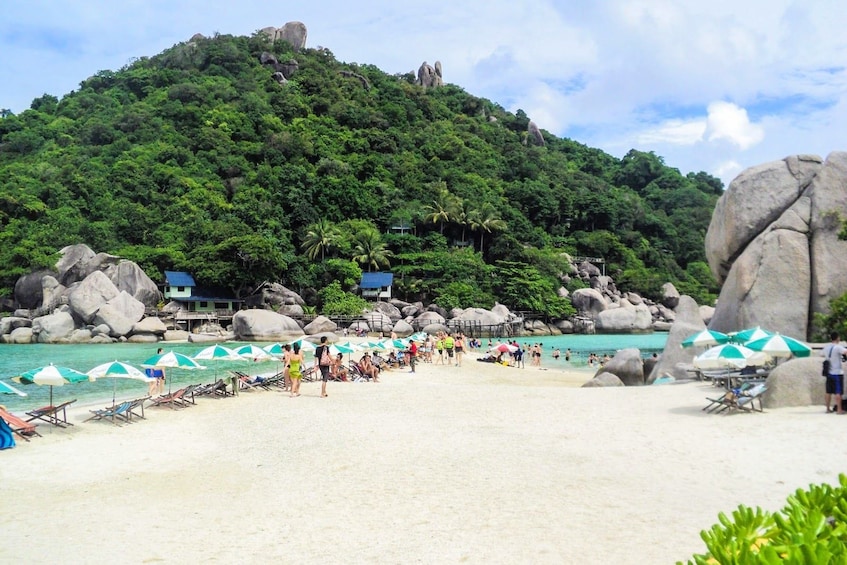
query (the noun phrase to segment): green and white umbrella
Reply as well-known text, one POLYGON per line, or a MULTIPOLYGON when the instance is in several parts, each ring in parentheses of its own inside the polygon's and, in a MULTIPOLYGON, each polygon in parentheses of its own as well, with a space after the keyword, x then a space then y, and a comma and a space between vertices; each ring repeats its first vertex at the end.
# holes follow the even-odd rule
MULTIPOLYGON (((217 344, 205 348, 193 355, 193 359, 197 360, 222 361, 242 361, 243 357, 238 354, 235 350, 221 345, 217 344)), ((215 366, 214 373, 214 380, 217 381, 217 366, 215 366)))
POLYGON ((251 359, 255 361, 263 361, 270 360, 273 356, 265 350, 255 345, 247 344, 235 349, 235 353, 243 359, 251 359))
POLYGON ((293 346, 295 343, 299 344, 300 351, 308 352, 312 352, 316 350, 315 344, 308 340, 304 338, 300 338, 289 343, 293 346))
POLYGON ((268 354, 275 357, 279 357, 283 356, 285 352, 284 348, 284 344, 278 343, 278 342, 271 345, 266 346, 262 348, 268 354))
MULTIPOLYGON (((144 367, 154 368, 156 367, 173 368, 191 370, 201 370, 206 369, 189 356, 172 351, 153 356, 141 364, 144 367)), ((169 388, 169 395, 171 391, 171 385, 173 379, 168 378, 169 388)))
POLYGON ((747 343, 746 347, 752 350, 763 352, 773 357, 808 357, 811 353, 811 348, 803 342, 787 336, 783 336, 779 334, 774 334, 768 337, 764 337, 747 343))
POLYGON ((360 350, 360 347, 353 343, 348 341, 349 342, 343 342, 330 345, 330 352, 334 354, 342 353, 343 354, 349 354, 360 350))
POLYGON ((49 405, 53 407, 53 386, 63 386, 67 384, 74 384, 94 380, 86 374, 69 368, 57 366, 50 364, 50 365, 31 370, 18 376, 12 378, 13 381, 23 384, 28 384, 45 385, 50 387, 50 400, 49 405))
POLYGON ((26 398, 27 394, 17 389, 11 385, 5 382, 0 381, 0 394, 14 394, 26 398))
POLYGON ((736 343, 746 344, 752 341, 772 336, 773 333, 765 330, 758 326, 746 329, 730 334, 731 340, 736 343))
POLYGON ((690 336, 681 342, 681 346, 685 348, 689 347, 706 346, 712 346, 726 343, 730 340, 729 336, 723 333, 707 329, 690 336))
POLYGON ((142 381, 148 383, 156 379, 147 375, 139 369, 131 365, 118 361, 114 361, 99 365, 90 370, 86 373, 93 381, 102 378, 113 378, 113 406, 115 405, 116 395, 117 378, 129 379, 142 381))
POLYGON ((710 348, 693 359, 693 366, 699 369, 726 369, 735 368, 739 369, 749 366, 762 364, 768 360, 767 354, 755 351, 741 345, 727 343, 710 348))

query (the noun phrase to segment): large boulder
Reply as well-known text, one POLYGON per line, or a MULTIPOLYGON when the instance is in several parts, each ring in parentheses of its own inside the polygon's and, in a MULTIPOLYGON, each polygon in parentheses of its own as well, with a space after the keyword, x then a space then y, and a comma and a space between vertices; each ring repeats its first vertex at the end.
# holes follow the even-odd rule
POLYGON ((767 389, 763 396, 762 402, 764 407, 771 408, 820 405, 823 412, 825 387, 825 378, 821 376, 822 360, 819 356, 799 359, 793 359, 779 364, 772 370, 767 379, 767 389))
POLYGON ((10 316, 0 318, 0 335, 11 333, 14 330, 21 327, 32 327, 32 320, 28 318, 11 316, 10 316))
POLYGON ((403 317, 398 307, 388 302, 380 301, 373 304, 373 312, 379 312, 385 315, 394 322, 401 319, 403 317))
POLYGON ((295 21, 285 23, 282 27, 278 28, 272 26, 263 28, 259 31, 269 36, 267 37, 272 41, 282 40, 287 42, 293 47, 295 51, 300 51, 305 47, 307 38, 307 27, 301 22, 295 21))
POLYGON ((575 290, 572 294, 571 299, 572 304, 579 314, 593 318, 598 314, 608 308, 608 302, 598 290, 585 288, 575 290))
POLYGON ((237 339, 245 341, 286 341, 298 338, 305 334, 295 320, 268 310, 258 309, 248 309, 236 312, 232 321, 233 331, 237 339))
POLYGON ((582 385, 582 388, 615 387, 620 387, 625 386, 619 377, 609 372, 602 371, 590 380, 582 385))
POLYGON ((68 303, 74 316, 86 324, 92 323, 97 312, 105 303, 117 297, 121 293, 108 277, 100 271, 96 271, 88 275, 82 282, 75 284, 68 292, 68 303))
POLYGON ((443 316, 437 312, 430 311, 423 312, 415 318, 415 323, 416 327, 422 328, 430 324, 439 324, 444 325, 446 321, 444 316, 443 316))
POLYGON ((832 152, 824 162, 819 156, 799 155, 748 169, 734 180, 718 201, 706 238, 706 254, 713 274, 723 285, 710 327, 723 332, 757 325, 802 339, 809 338, 811 314, 828 313, 831 300, 847 292, 847 243, 837 237, 842 227, 836 212, 847 208, 847 152, 832 152))
POLYGON ((393 329, 393 333, 402 338, 410 336, 414 332, 414 328, 409 323, 404 320, 400 320, 395 323, 393 329))
POLYGON ((643 360, 641 358, 640 350, 636 348, 626 348, 618 351, 613 358, 597 371, 597 375, 604 373, 610 373, 616 375, 625 386, 640 386, 645 384, 643 360))
POLYGON ((163 336, 167 330, 167 327, 161 319, 155 316, 148 316, 137 322, 134 326, 132 332, 133 335, 140 334, 152 334, 158 336, 163 336))
POLYGON ((621 300, 619 307, 605 310, 599 313, 596 318, 596 331, 603 333, 644 333, 652 331, 652 316, 648 308, 645 304, 633 305, 627 300, 621 300))
POLYGON ((695 348, 682 348, 681 343, 688 337, 707 328, 701 318, 698 305, 691 297, 684 295, 680 297, 678 307, 674 310, 676 319, 668 335, 663 353, 646 380, 647 384, 651 384, 659 377, 666 373, 671 375, 679 381, 690 377, 686 369, 692 362, 695 356, 702 351, 695 348))
POLYGON ((138 301, 125 291, 121 291, 117 296, 109 300, 98 309, 92 322, 96 325, 101 324, 107 324, 111 330, 110 337, 121 337, 129 335, 133 331, 134 325, 143 318, 145 310, 144 304, 138 301))
POLYGON ((304 330, 306 334, 312 336, 318 334, 335 332, 338 328, 337 324, 325 316, 317 316, 314 320, 305 326, 304 330))
POLYGON ((34 342, 33 332, 31 327, 23 327, 15 329, 7 335, 1 335, 3 343, 14 344, 29 344, 34 342))
POLYGON ((32 328, 33 341, 40 343, 67 343, 71 335, 75 329, 74 319, 70 313, 64 310, 61 310, 49 315, 38 317, 33 319, 32 328))
POLYGON ((679 292, 673 284, 669 282, 662 285, 662 293, 661 302, 663 306, 672 310, 678 305, 680 296, 679 292))
POLYGON ((64 285, 60 284, 56 278, 50 275, 46 275, 41 278, 42 288, 42 304, 41 306, 44 311, 48 311, 62 302, 63 295, 66 293, 67 289, 64 285))
POLYGON ((92 272, 88 266, 89 262, 97 255, 91 248, 84 244, 76 244, 62 248, 59 252, 61 256, 56 265, 56 269, 58 273, 58 278, 64 286, 69 286, 75 282, 81 281, 92 272))
POLYGON ((39 270, 32 273, 19 277, 14 288, 14 294, 15 300, 19 307, 25 309, 35 309, 42 306, 43 298, 43 279, 46 275, 52 277, 56 274, 47 270, 39 270))
POLYGON ((134 262, 125 260, 121 260, 115 265, 105 271, 106 273, 118 289, 126 292, 135 299, 147 307, 154 307, 162 300, 162 294, 153 280, 149 278, 145 272, 134 262))
POLYGON ((434 66, 429 65, 425 60, 418 69, 417 78, 417 84, 425 88, 442 86, 443 82, 442 67, 440 61, 436 61, 434 66))
POLYGON ((363 314, 362 318, 370 329, 370 331, 379 332, 379 333, 388 334, 392 331, 394 323, 389 316, 380 311, 377 310, 363 314))

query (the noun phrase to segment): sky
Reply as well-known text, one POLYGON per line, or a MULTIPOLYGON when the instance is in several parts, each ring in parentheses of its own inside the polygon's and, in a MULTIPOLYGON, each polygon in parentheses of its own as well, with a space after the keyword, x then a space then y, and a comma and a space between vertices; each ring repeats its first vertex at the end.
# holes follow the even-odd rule
POLYGON ((603 150, 620 159, 631 149, 652 151, 683 173, 705 171, 728 183, 743 169, 796 154, 825 155, 847 149, 847 8, 842 0, 476 0, 427 2, 387 0, 276 2, 265 0, 4 0, 0 14, 0 107, 20 113, 45 92, 61 98, 99 70, 118 70, 137 57, 152 56, 198 33, 248 35, 262 28, 300 20, 308 28, 307 47, 327 47, 339 61, 374 65, 391 74, 416 71, 422 62, 441 62, 445 81, 512 111, 523 110, 541 129, 603 150))

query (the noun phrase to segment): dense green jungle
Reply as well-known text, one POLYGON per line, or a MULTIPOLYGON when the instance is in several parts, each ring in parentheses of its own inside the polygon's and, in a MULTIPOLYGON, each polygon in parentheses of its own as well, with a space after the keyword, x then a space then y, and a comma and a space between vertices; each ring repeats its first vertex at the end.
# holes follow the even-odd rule
POLYGON ((568 255, 602 258, 618 289, 655 298, 668 280, 701 303, 712 303, 718 290, 705 262, 704 235, 723 184, 705 172, 682 174, 652 152, 631 151, 621 158, 542 130, 543 145, 528 134, 529 117, 522 110, 512 113, 453 84, 429 88, 416 85, 413 73, 390 75, 371 65, 340 62, 327 48, 293 51, 289 44, 256 35, 196 37, 151 57, 139 57, 117 71, 102 70, 60 98, 46 93, 19 114, 0 110, 0 295, 10 297, 18 276, 56 263, 58 250, 75 242, 137 262, 154 281, 163 281, 163 270, 189 270, 200 284, 246 296, 264 281, 279 282, 299 292, 320 311, 356 309, 358 299, 350 293, 364 271, 389 270, 395 274, 394 297, 456 307, 503 305, 555 317, 571 314, 573 306, 555 292, 563 285, 573 290, 586 284, 577 277, 569 277, 568 255), (296 59, 296 70, 283 85, 273 77, 274 68, 260 62, 262 52, 272 53, 282 64, 296 59))

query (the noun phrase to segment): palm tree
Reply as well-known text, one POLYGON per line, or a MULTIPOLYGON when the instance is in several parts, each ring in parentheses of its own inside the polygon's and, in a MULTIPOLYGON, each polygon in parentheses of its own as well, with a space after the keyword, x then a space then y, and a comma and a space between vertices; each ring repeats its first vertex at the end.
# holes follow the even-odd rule
POLYGON ((484 203, 481 208, 473 211, 469 222, 471 229, 480 231, 480 252, 484 251, 484 233, 505 230, 507 227, 506 221, 502 220, 499 213, 495 207, 489 203, 484 203))
POLYGON ((444 224, 452 219, 458 199, 448 191, 444 183, 439 183, 440 185, 436 198, 431 205, 424 206, 428 213, 425 217, 426 222, 439 223, 440 233, 443 235, 444 224))
POLYGON ((335 246, 339 235, 338 231, 336 226, 325 219, 322 219, 318 222, 310 225, 306 235, 302 244, 302 248, 307 254, 309 258, 313 260, 319 255, 323 262, 325 253, 335 246))
POLYGON ((378 269, 382 266, 389 267, 390 263, 389 258, 393 257, 393 253, 385 247, 387 246, 382 240, 381 234, 375 229, 366 229, 356 234, 354 239, 355 243, 354 250, 356 254, 352 259, 363 265, 367 265, 369 273, 373 267, 378 269))

